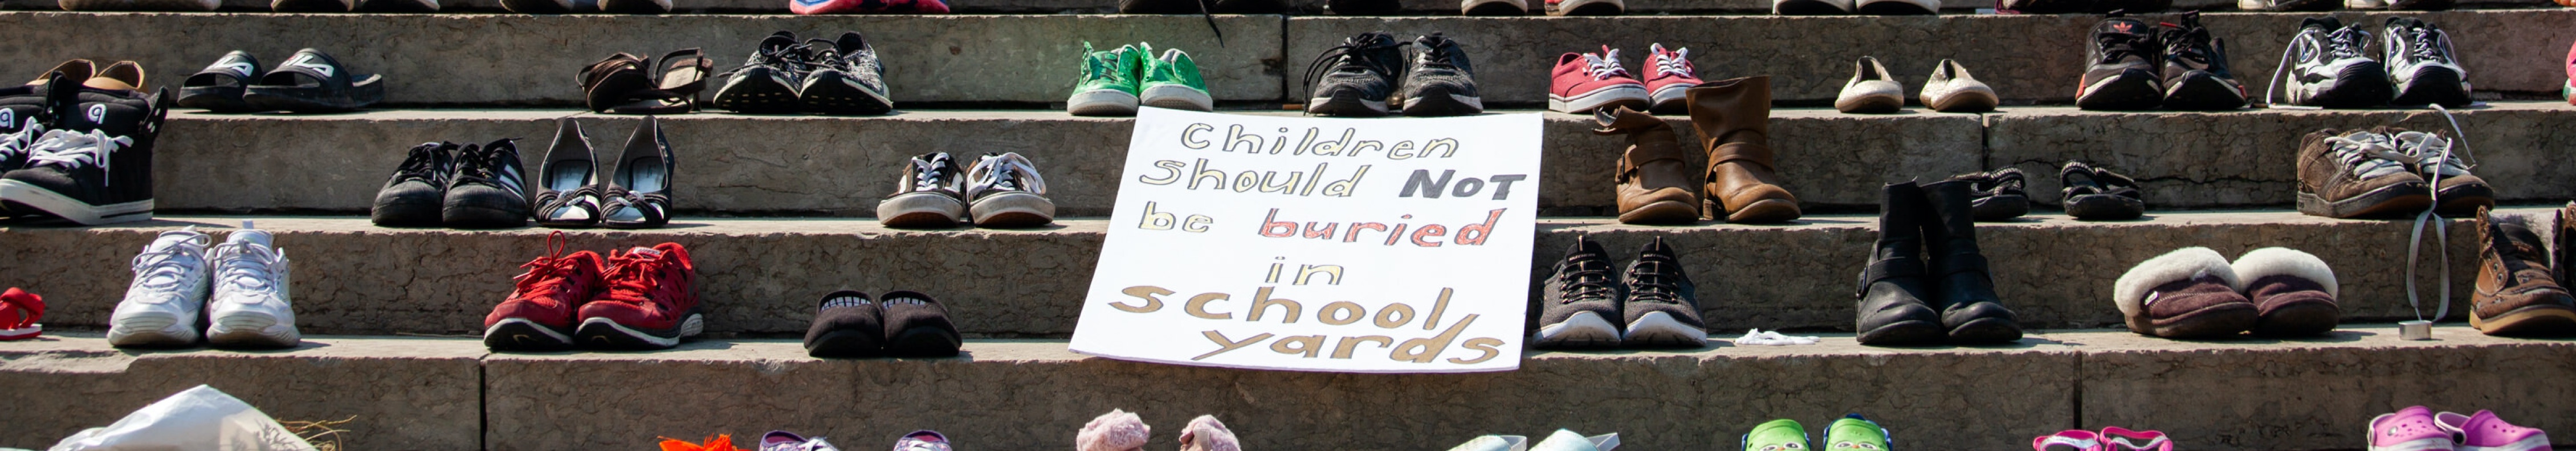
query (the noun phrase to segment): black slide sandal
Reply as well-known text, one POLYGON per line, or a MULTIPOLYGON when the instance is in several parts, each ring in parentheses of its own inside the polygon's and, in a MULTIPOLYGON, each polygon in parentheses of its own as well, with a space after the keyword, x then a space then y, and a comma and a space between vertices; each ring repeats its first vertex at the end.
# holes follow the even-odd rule
POLYGON ((218 61, 185 79, 177 101, 180 106, 205 109, 214 112, 230 113, 255 111, 244 99, 245 88, 261 71, 258 60, 247 52, 233 51, 221 57, 218 61))
POLYGON ((318 50, 308 48, 297 51, 291 58, 269 71, 246 89, 244 98, 254 109, 299 112, 336 112, 357 110, 382 100, 384 94, 383 77, 373 74, 361 75, 352 73, 332 57, 318 50))

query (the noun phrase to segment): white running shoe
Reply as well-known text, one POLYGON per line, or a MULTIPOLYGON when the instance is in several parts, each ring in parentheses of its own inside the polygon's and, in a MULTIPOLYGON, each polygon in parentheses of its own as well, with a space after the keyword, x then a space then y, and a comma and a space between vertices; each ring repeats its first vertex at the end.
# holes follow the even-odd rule
POLYGON ((212 248, 210 255, 215 267, 213 274, 213 295, 208 308, 210 321, 207 337, 214 347, 292 348, 301 342, 291 307, 289 261, 283 253, 271 246, 272 238, 268 232, 254 229, 246 220, 242 228, 228 234, 226 242, 212 248))
POLYGON ((115 347, 173 347, 194 345, 201 336, 199 325, 209 290, 206 251, 211 238, 191 227, 163 232, 132 261, 135 276, 123 298, 113 311, 107 339, 115 347))

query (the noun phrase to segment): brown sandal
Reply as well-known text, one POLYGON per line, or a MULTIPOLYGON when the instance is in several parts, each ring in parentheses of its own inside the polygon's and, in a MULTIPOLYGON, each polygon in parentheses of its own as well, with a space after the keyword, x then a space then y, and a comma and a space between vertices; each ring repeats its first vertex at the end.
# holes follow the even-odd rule
POLYGON ((651 62, 635 55, 620 53, 593 64, 582 72, 581 78, 588 107, 595 112, 618 114, 676 114, 694 111, 698 108, 697 94, 704 90, 706 77, 712 72, 713 62, 698 49, 691 48, 672 52, 664 56, 662 70, 658 77, 649 77, 645 68, 651 62))

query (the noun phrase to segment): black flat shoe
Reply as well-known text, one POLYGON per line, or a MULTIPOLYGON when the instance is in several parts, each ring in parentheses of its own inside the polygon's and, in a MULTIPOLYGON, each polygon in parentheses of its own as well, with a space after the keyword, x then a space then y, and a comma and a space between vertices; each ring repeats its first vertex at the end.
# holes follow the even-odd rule
POLYGON ((658 228, 667 224, 673 193, 672 182, 676 166, 672 151, 659 127, 657 117, 647 116, 628 142, 613 173, 601 191, 604 204, 601 209, 602 225, 609 228, 625 229, 658 228))
POLYGON ((245 89, 261 71, 260 63, 252 55, 241 51, 232 51, 209 66, 185 79, 181 88, 178 103, 182 107, 200 108, 219 113, 249 112, 255 109, 244 100, 245 89))
POLYGON ((562 118, 555 138, 538 171, 539 178, 531 202, 536 206, 535 219, 541 226, 553 228, 585 228, 597 225, 602 215, 602 204, 598 189, 599 182, 594 154, 577 122, 570 118, 562 118))

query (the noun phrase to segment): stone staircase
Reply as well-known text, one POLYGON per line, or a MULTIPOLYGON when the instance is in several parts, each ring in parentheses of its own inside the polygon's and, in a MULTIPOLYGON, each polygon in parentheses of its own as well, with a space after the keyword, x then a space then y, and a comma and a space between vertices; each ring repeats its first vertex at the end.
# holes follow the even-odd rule
MULTIPOLYGON (((1166 434, 1200 412, 1225 418, 1255 451, 1438 450, 1482 433, 1620 432, 1628 450, 1726 449, 1751 424, 1780 416, 1820 425, 1850 411, 1884 422, 1907 450, 2021 449, 2033 435, 2110 425, 2168 431, 2186 448, 2221 450, 2361 449, 2370 416, 2414 404, 2459 411, 2495 409, 2517 423, 2575 436, 2576 340, 2488 338, 2464 327, 2457 308, 2431 341, 2399 341, 2389 322, 2417 317, 2406 287, 2408 222, 2330 220, 2292 213, 2296 140, 2317 128, 2448 128, 2432 110, 2091 112, 2060 106, 2070 101, 2093 16, 1788 17, 1672 14, 1762 10, 1756 1, 1633 0, 1636 16, 1604 18, 1214 16, 1223 43, 1201 17, 1058 14, 1107 11, 1110 1, 1012 0, 957 5, 963 15, 797 17, 752 0, 680 0, 680 10, 763 14, 642 16, 493 14, 490 0, 467 0, 445 15, 0 12, 0 77, 23 76, 69 57, 142 61, 165 86, 231 49, 271 58, 315 46, 392 83, 385 110, 331 115, 173 113, 158 151, 159 221, 98 227, 0 226, 1 282, 47 295, 52 339, 0 344, 1 447, 41 448, 193 384, 212 384, 289 421, 358 417, 349 450, 650 449, 654 438, 796 429, 862 450, 919 427, 944 431, 969 451, 1063 450, 1082 421, 1115 407, 1139 412, 1166 434), (1449 34, 1469 49, 1490 104, 1536 108, 1554 55, 1607 44, 1641 53, 1648 42, 1688 48, 1705 78, 1774 75, 1773 141, 1784 178, 1814 214, 1794 225, 1625 226, 1610 221, 1612 172, 1624 138, 1591 135, 1588 117, 1547 112, 1534 275, 1578 236, 1593 236, 1621 256, 1656 237, 1675 245, 1698 283, 1704 316, 1720 338, 1758 327, 1824 334, 1825 344, 1801 347, 1717 346, 1692 352, 1533 353, 1515 373, 1383 375, 1240 371, 1121 362, 1066 351, 1108 222, 1132 119, 1069 117, 1060 111, 1081 45, 1141 42, 1193 52, 1227 113, 1279 115, 1302 95, 1303 63, 1344 36, 1370 30, 1449 34), (779 28, 816 36, 864 31, 885 55, 899 113, 881 117, 752 116, 706 113, 661 118, 680 159, 678 221, 667 230, 566 230, 573 248, 597 250, 674 241, 692 248, 710 305, 709 337, 666 352, 491 354, 473 337, 524 262, 544 252, 549 229, 475 231, 373 228, 363 210, 404 150, 423 141, 519 138, 524 158, 539 159, 560 118, 577 120, 598 147, 622 142, 639 118, 579 112, 576 69, 607 54, 703 47, 727 67, 759 38, 779 28), (1851 342, 1851 290, 1871 240, 1878 185, 2011 165, 2030 171, 2036 200, 2054 200, 2056 165, 2074 158, 2139 177, 2151 208, 2145 221, 2079 222, 2048 212, 1979 228, 2002 295, 2034 333, 2018 346, 1988 348, 1871 348, 1851 342), (287 351, 117 351, 96 337, 127 281, 126 261, 157 232, 190 225, 218 231, 248 219, 273 232, 295 262, 294 299, 308 345, 287 351), (2121 331, 2109 286, 2131 264, 2182 246, 2209 246, 2231 256, 2265 245, 2305 249, 2337 268, 2348 326, 2330 338, 2171 342, 2121 331), (1041 165, 1068 220, 1037 230, 893 230, 870 220, 901 159, 927 151, 1024 153, 1041 165), (955 359, 815 361, 796 347, 817 295, 839 288, 919 290, 942 297, 970 342, 955 359), (1912 89, 1940 58, 1957 58, 2007 98, 2002 112, 1863 116, 1823 110, 1860 55, 1878 56, 1912 89)), ((2449 29, 2486 105, 2453 112, 2508 214, 2538 214, 2576 195, 2573 107, 2553 99, 2565 78, 2558 50, 2576 40, 2576 11, 2520 0, 2417 15, 2449 29)), ((2213 13, 2203 20, 2227 42, 2237 74, 2257 93, 2302 14, 2213 13)), ((2430 315, 2442 271, 2458 308, 2476 274, 2474 232, 2451 219, 2447 263, 2419 262, 2423 314, 2430 315)), ((1407 11, 1438 15, 1444 2, 1406 0, 1407 11)), ((2387 13, 2335 12, 2374 25, 2387 13)), ((1957 13, 1988 5, 1951 0, 1957 13)))

